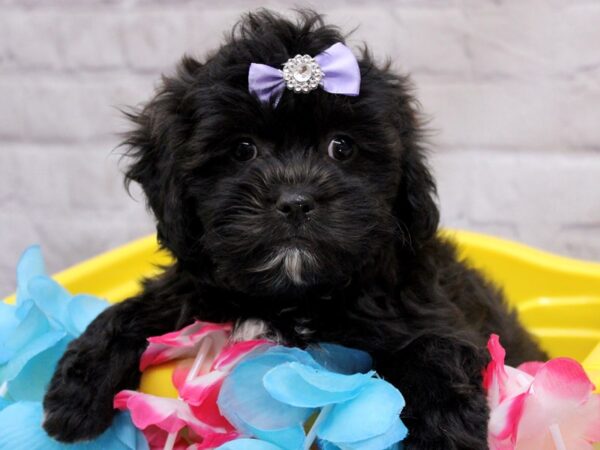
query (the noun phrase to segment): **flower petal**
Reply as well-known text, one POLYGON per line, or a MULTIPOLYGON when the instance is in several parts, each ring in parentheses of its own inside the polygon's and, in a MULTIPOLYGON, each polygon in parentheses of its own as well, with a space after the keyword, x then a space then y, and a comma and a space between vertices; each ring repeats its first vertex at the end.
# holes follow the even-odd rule
POLYGON ((407 436, 408 432, 407 428, 399 418, 397 418, 389 429, 384 433, 362 441, 350 443, 337 443, 342 450, 386 450, 397 444, 407 436))
POLYGON ((148 450, 148 446, 144 438, 131 424, 127 417, 116 417, 114 425, 94 441, 66 445, 58 442, 49 437, 41 426, 43 414, 41 402, 19 402, 11 405, 0 412, 0 448, 15 450, 62 450, 66 449, 77 450, 148 450))
POLYGON ((501 387, 506 381, 506 375, 504 369, 505 350, 499 343, 499 336, 493 333, 489 338, 487 346, 491 357, 491 361, 486 368, 483 375, 483 386, 487 393, 488 405, 491 410, 499 405, 502 399, 500 393, 501 387))
POLYGON ((217 371, 208 372, 187 382, 187 376, 191 366, 191 361, 186 361, 185 365, 178 365, 174 371, 172 376, 173 382, 178 391, 181 398, 191 405, 198 406, 202 403, 216 385, 220 386, 223 380, 227 374, 225 372, 217 371))
POLYGON ((67 328, 70 334, 74 336, 78 336, 83 333, 89 324, 105 309, 109 306, 108 301, 89 295, 76 295, 69 301, 68 306, 66 322, 67 328))
MULTIPOLYGON (((141 357, 140 366, 141 371, 152 365, 157 365, 173 359, 197 356, 196 355, 203 339, 210 335, 214 341, 213 351, 216 355, 225 344, 229 336, 231 329, 231 325, 227 324, 213 324, 196 321, 192 324, 178 331, 165 334, 166 335, 148 338, 149 346, 141 357)), ((206 361, 211 363, 214 358, 206 361)))
POLYGON ((178 432, 187 425, 186 418, 186 405, 181 400, 158 397, 133 391, 121 391, 114 397, 114 404, 115 408, 129 410, 134 424, 140 429, 144 429, 152 425, 156 426, 169 433, 178 432))
POLYGON ((71 296, 65 289, 54 280, 47 276, 43 275, 32 278, 29 283, 28 287, 30 294, 36 305, 45 315, 55 329, 66 329, 68 318, 68 306, 71 296))
MULTIPOLYGON (((44 350, 31 356, 25 363, 14 378, 8 382, 8 390, 13 400, 18 401, 26 400, 31 401, 41 401, 45 393, 48 384, 54 372, 56 365, 66 349, 71 338, 57 332, 56 337, 64 336, 61 339, 44 350)), ((54 341, 50 340, 45 344, 50 344, 54 341)), ((23 350, 28 352, 28 346, 23 350)))
POLYGON ((249 434, 254 437, 267 441, 287 450, 301 450, 306 438, 305 432, 302 425, 289 426, 291 427, 274 430, 272 429, 264 430, 257 428, 249 427, 249 434))
POLYGON ((124 390, 118 393, 114 399, 114 407, 123 410, 127 409, 131 414, 133 423, 140 429, 144 430, 151 426, 157 427, 168 433, 175 433, 187 426, 200 436, 206 436, 215 433, 224 433, 231 430, 221 428, 213 427, 196 418, 187 404, 179 399, 165 398, 137 392, 124 390))
POLYGON ((173 374, 173 381, 182 399, 190 405, 190 409, 197 418, 210 425, 233 430, 232 426, 220 412, 217 401, 224 378, 239 361, 252 354, 256 354, 256 350, 260 348, 266 349, 268 341, 262 340, 237 342, 224 348, 214 361, 211 370, 188 381, 189 370, 193 362, 190 358, 177 367, 173 374))
MULTIPOLYGON (((32 336, 30 341, 20 349, 18 349, 19 353, 15 355, 4 364, 0 365, 0 380, 6 381, 10 381, 16 378, 30 360, 42 353, 58 344, 67 334, 60 331, 49 331, 37 336, 32 336)), ((27 324, 27 322, 23 322, 19 328, 27 324)))
POLYGON ((255 340, 237 342, 224 348, 217 358, 215 360, 211 370, 229 371, 234 366, 252 353, 253 354, 258 351, 265 351, 273 344, 269 341, 264 339, 259 339, 255 340))
POLYGON ((488 439, 491 450, 528 450, 532 448, 543 450, 555 449, 555 439, 561 441, 560 446, 574 450, 588 450, 595 438, 594 434, 600 437, 600 432, 594 433, 600 427, 600 401, 595 405, 595 397, 592 393, 594 387, 579 363, 568 358, 556 358, 546 363, 534 362, 524 363, 517 369, 504 365, 504 354, 497 337, 493 335, 490 339, 489 345, 492 361, 486 370, 485 383, 488 390, 488 399, 491 410, 488 431, 488 439))
POLYGON ((589 403, 586 409, 589 409, 589 412, 585 410, 584 414, 587 422, 584 427, 584 432, 583 438, 590 442, 600 442, 600 394, 593 394, 592 398, 590 398, 589 403))
POLYGON ((239 433, 235 432, 232 432, 224 434, 215 434, 209 437, 204 438, 201 443, 197 444, 193 444, 185 450, 197 450, 214 449, 226 443, 234 440, 239 437, 239 433))
MULTIPOLYGON (((148 444, 144 436, 139 430, 134 427, 130 414, 126 412, 122 412, 116 415, 110 430, 116 440, 123 444, 127 449, 138 450, 148 450, 149 448, 148 444)), ((107 449, 112 449, 111 445, 106 445, 100 448, 107 449)))
POLYGON ((361 441, 386 433, 398 418, 405 404, 404 399, 399 391, 392 385, 380 379, 371 379, 357 397, 346 402, 335 405, 316 431, 319 438, 336 443, 349 443, 361 441))
POLYGON ((0 449, 23 450, 60 450, 65 449, 63 445, 51 439, 43 430, 41 426, 42 420, 42 408, 40 402, 19 402, 11 405, 0 411, 0 449))
MULTIPOLYGON (((32 300, 26 300, 15 311, 16 316, 20 323, 4 341, 0 343, 0 365, 5 364, 18 353, 21 353, 23 348, 31 343, 35 338, 43 335, 51 330, 50 324, 42 312, 37 307, 32 300)), ((8 379, 0 373, 0 379, 8 379)))
POLYGON ((16 329, 20 322, 16 314, 17 309, 14 305, 10 305, 6 304, 0 300, 0 364, 3 359, 8 359, 8 355, 3 358, 2 353, 3 343, 11 336, 16 329))
POLYGON ((361 390, 365 387, 374 374, 374 372, 362 374, 347 375, 331 372, 321 367, 308 366, 294 362, 290 362, 276 367, 266 373, 263 380, 265 388, 274 399, 293 406, 311 408, 324 406, 329 404, 343 402, 357 396, 361 390))
POLYGON ((514 397, 527 391, 533 380, 533 377, 527 373, 511 367, 504 365, 505 357, 505 351, 500 343, 498 335, 492 334, 488 342, 488 349, 492 359, 484 372, 483 381, 483 385, 487 392, 488 405, 491 410, 495 408, 507 398, 514 397))
POLYGON ((236 439, 220 446, 217 450, 283 450, 283 449, 271 443, 264 441, 256 439, 236 439))
POLYGON ((490 411, 490 417, 488 425, 488 434, 495 440, 499 442, 508 440, 513 446, 516 440, 519 424, 523 411, 524 403, 529 394, 524 393, 517 396, 509 398, 504 401, 497 407, 490 411))
MULTIPOLYGON (((169 433, 156 426, 151 425, 142 431, 149 445, 151 450, 163 450, 169 437, 169 433)), ((178 433, 175 440, 173 448, 175 450, 187 450, 189 445, 189 440, 184 435, 184 433, 178 433)))
POLYGON ((255 340, 251 341, 238 342, 224 348, 215 359, 209 372, 200 375, 191 380, 187 380, 187 377, 191 363, 190 359, 177 367, 173 374, 173 381, 182 399, 191 405, 198 406, 203 402, 205 397, 211 392, 215 383, 221 385, 223 379, 232 369, 237 364, 243 359, 252 355, 256 355, 260 352, 265 351, 269 346, 269 342, 265 340, 255 340))
POLYGON ((537 361, 530 361, 532 362, 527 362, 520 364, 517 368, 517 370, 519 370, 528 374, 534 377, 542 366, 546 363, 538 361, 537 361))
POLYGON ((372 358, 368 353, 360 350, 349 348, 340 345, 329 343, 322 343, 309 347, 307 350, 316 361, 318 363, 330 371, 345 374, 367 373, 372 367, 372 358))
POLYGON ((525 445, 541 447, 541 443, 552 439, 551 429, 560 434, 566 448, 577 450, 587 448, 599 434, 593 430, 600 428, 600 403, 596 394, 592 394, 593 386, 578 362, 565 358, 557 358, 546 363, 537 373, 524 407, 524 411, 518 429, 518 444, 521 449, 525 445))
POLYGON ((535 395, 541 398, 563 400, 569 400, 575 403, 581 403, 588 399, 595 388, 581 365, 575 360, 568 358, 556 358, 549 361, 538 370, 532 385, 535 395))
POLYGON ((214 427, 219 427, 228 430, 233 430, 233 427, 221 413, 217 403, 218 398, 223 379, 220 382, 213 384, 210 388, 205 390, 203 400, 201 404, 195 406, 190 403, 190 408, 192 412, 198 419, 207 424, 214 427))
MULTIPOLYGON (((338 446, 338 445, 325 440, 319 439, 318 440, 318 448, 321 450, 341 450, 340 446, 338 446)), ((396 450, 392 448, 388 450, 396 450)))
POLYGON ((34 245, 27 248, 22 254, 17 266, 17 285, 16 302, 17 306, 21 305, 23 302, 32 298, 28 290, 29 281, 34 277, 46 274, 45 267, 40 246, 38 245, 34 245))
POLYGON ((268 352, 240 363, 223 382, 218 401, 220 409, 226 418, 240 430, 248 432, 251 427, 263 430, 272 430, 285 429, 303 423, 310 415, 313 410, 306 408, 299 408, 284 404, 272 398, 264 388, 262 382, 264 375, 275 366, 293 360, 294 356, 288 352, 274 353, 268 352))

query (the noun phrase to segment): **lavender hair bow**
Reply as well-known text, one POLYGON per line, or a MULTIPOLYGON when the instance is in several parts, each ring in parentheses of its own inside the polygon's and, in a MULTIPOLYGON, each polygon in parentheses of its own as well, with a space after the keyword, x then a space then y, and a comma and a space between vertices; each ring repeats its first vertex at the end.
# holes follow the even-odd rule
POLYGON ((326 91, 330 93, 354 96, 359 95, 361 77, 357 60, 348 47, 341 43, 336 43, 314 57, 307 55, 298 55, 288 60, 283 66, 282 70, 263 64, 251 63, 248 76, 249 91, 254 94, 264 103, 268 103, 272 97, 276 106, 278 104, 286 87, 296 93, 307 93, 320 86, 326 91))

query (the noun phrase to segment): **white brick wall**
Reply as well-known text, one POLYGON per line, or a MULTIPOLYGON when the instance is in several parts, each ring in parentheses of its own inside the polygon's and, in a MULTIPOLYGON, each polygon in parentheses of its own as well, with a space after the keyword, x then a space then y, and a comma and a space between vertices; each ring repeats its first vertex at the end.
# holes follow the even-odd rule
MULTIPOLYGON (((398 70, 411 72, 424 108, 430 119, 432 163, 438 178, 444 224, 498 234, 559 253, 590 259, 600 260, 600 2, 593 0, 408 0, 369 2, 354 0, 329 0, 322 9, 331 20, 347 30, 360 25, 351 42, 367 41, 378 58, 392 57, 398 70)), ((312 3, 247 0, 220 2, 173 0, 0 0, 0 296, 14 289, 14 265, 23 248, 34 241, 43 244, 50 271, 55 271, 153 230, 142 201, 130 199, 122 188, 117 153, 111 153, 119 141, 116 134, 126 126, 115 107, 139 103, 148 99, 161 72, 169 71, 184 51, 198 56, 215 47, 241 12, 261 5, 283 10, 312 3)))

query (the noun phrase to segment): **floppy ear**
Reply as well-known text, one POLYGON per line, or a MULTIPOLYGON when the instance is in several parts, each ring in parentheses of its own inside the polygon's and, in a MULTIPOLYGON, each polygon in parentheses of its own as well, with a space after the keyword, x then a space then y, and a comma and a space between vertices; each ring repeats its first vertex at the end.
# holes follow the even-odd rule
POLYGON ((404 78, 396 78, 394 85, 395 91, 393 113, 389 115, 392 119, 400 140, 400 182, 394 208, 398 221, 405 226, 409 234, 408 243, 414 249, 418 248, 437 234, 439 222, 439 212, 436 202, 436 185, 426 161, 424 149, 421 145, 421 130, 419 118, 418 105, 409 93, 407 88, 408 80, 404 78))
POLYGON ((133 160, 125 174, 126 187, 133 181, 140 184, 145 194, 148 206, 156 216, 158 239, 162 247, 168 249, 180 260, 191 259, 199 239, 189 242, 192 235, 197 237, 200 232, 199 225, 194 213, 193 199, 187 196, 177 162, 180 147, 184 145, 190 132, 190 121, 186 119, 184 99, 193 82, 194 74, 203 67, 195 60, 186 57, 182 61, 175 76, 170 78, 164 77, 155 97, 140 110, 125 113, 135 126, 133 130, 127 134, 123 145, 129 148, 127 154, 133 160), (189 233, 193 226, 194 234, 189 233))

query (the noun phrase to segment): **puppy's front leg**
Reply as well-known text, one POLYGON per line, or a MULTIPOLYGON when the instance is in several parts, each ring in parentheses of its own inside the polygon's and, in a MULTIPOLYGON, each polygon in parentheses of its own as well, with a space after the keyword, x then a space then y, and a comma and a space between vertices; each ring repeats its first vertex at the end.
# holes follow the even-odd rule
POLYGON ((182 326, 180 319, 183 308, 182 303, 169 298, 155 297, 147 292, 142 295, 111 306, 97 317, 80 337, 72 342, 58 364, 43 402, 45 413, 44 427, 48 434, 61 441, 70 442, 90 439, 96 437, 109 427, 115 413, 113 409, 113 397, 119 390, 137 387, 140 377, 138 366, 140 357, 147 344, 146 338, 174 330, 177 325, 182 326))
POLYGON ((379 370, 383 377, 397 386, 405 397, 406 407, 402 413, 402 417, 410 433, 404 443, 404 450, 488 450, 487 435, 488 407, 482 385, 481 375, 486 361, 482 351, 466 341, 450 337, 423 337, 385 361, 381 361, 382 366, 379 370))

